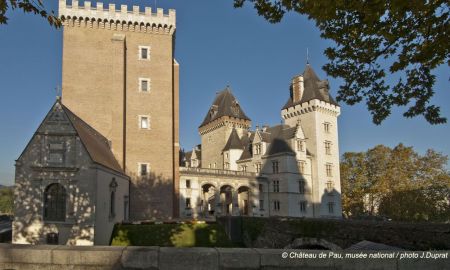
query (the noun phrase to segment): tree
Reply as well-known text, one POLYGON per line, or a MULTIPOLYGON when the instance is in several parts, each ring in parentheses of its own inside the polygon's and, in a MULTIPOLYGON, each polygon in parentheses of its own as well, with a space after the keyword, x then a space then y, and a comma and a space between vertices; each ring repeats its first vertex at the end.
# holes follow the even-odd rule
POLYGON ((342 201, 344 213, 348 216, 380 215, 401 221, 450 221, 450 175, 446 168, 447 157, 433 150, 429 150, 423 155, 418 154, 413 148, 400 144, 392 149, 385 146, 379 145, 365 152, 356 153, 350 152, 343 155, 341 163, 341 175, 342 201))
POLYGON ((386 0, 360 1, 324 0, 320 1, 304 0, 234 0, 234 7, 242 7, 245 2, 252 2, 259 14, 272 23, 278 23, 289 10, 308 16, 309 20, 314 20, 321 33, 321 37, 333 40, 336 46, 325 49, 324 53, 331 60, 323 68, 329 76, 342 78, 345 82, 338 90, 337 100, 353 105, 364 100, 375 124, 379 124, 389 116, 394 106, 408 106, 403 115, 408 118, 423 115, 430 124, 446 123, 446 118, 442 117, 438 106, 429 103, 434 93, 435 76, 432 71, 446 62, 450 67, 450 38, 449 31, 450 3, 444 0, 425 1, 421 0, 402 1, 386 0), (389 84, 385 80, 389 72, 396 82, 389 84))
POLYGON ((14 202, 13 193, 13 189, 11 188, 0 188, 0 213, 4 213, 11 214, 13 211, 13 200, 14 202))
POLYGON ((50 13, 46 10, 42 0, 0 0, 0 24, 7 24, 9 18, 5 15, 9 9, 19 9, 27 13, 32 13, 41 16, 46 19, 51 26, 60 27, 61 23, 60 19, 56 16, 54 11, 50 11, 50 13))

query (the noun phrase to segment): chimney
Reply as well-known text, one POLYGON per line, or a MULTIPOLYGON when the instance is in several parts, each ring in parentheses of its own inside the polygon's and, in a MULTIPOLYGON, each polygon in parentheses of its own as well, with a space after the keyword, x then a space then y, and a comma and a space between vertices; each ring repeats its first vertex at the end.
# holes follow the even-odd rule
POLYGON ((291 97, 294 103, 295 103, 301 100, 304 90, 304 79, 302 75, 298 75, 294 77, 293 78, 291 82, 291 97))

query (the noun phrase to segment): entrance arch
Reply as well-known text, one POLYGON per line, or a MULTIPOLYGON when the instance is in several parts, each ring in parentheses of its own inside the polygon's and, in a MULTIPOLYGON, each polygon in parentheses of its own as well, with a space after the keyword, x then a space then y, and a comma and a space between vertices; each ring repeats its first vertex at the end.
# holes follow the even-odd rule
POLYGON ((249 215, 251 211, 250 206, 250 188, 246 186, 242 186, 238 188, 238 196, 239 214, 242 216, 247 216, 249 215))
POLYGON ((225 185, 220 188, 220 201, 222 208, 222 214, 225 215, 232 215, 233 209, 233 197, 234 189, 232 186, 228 185, 225 185))
POLYGON ((206 183, 201 186, 202 188, 202 197, 200 205, 200 212, 203 216, 207 217, 208 216, 213 216, 215 212, 216 200, 216 187, 210 183, 206 183))

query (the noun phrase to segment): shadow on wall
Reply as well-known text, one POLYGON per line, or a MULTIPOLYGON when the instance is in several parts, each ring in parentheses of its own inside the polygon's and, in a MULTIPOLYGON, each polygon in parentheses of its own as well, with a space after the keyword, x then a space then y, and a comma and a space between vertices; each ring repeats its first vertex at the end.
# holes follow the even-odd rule
MULTIPOLYGON (((269 216, 288 216, 305 217, 328 218, 342 218, 341 195, 339 191, 335 189, 332 175, 326 179, 319 179, 320 185, 325 188, 314 186, 319 184, 312 179, 312 175, 305 173, 310 173, 311 160, 308 159, 306 164, 301 165, 301 162, 297 161, 295 152, 289 144, 283 139, 275 138, 269 147, 268 153, 274 156, 266 159, 266 162, 262 163, 262 172, 267 172, 268 186, 270 194, 268 199, 269 203, 267 211, 269 211, 269 216), (286 199, 286 195, 288 196, 297 195, 301 196, 295 202, 286 199), (289 204, 289 214, 286 213, 287 201, 289 204), (272 163, 277 160, 279 161, 277 166, 272 163), (289 171, 282 167, 283 162, 289 171), (295 175, 299 176, 295 180, 295 175), (274 173, 278 170, 279 174, 274 173)), ((325 164, 323 169, 325 170, 325 164)))
POLYGON ((78 186, 66 179, 70 179, 74 177, 74 172, 52 171, 41 171, 39 175, 40 179, 33 179, 35 176, 34 172, 16 177, 22 180, 16 182, 15 189, 15 197, 14 208, 15 216, 13 224, 13 243, 46 244, 48 235, 54 233, 58 235, 59 244, 67 244, 71 245, 94 241, 93 234, 94 221, 93 212, 93 204, 90 199, 94 195, 87 192, 81 192, 78 186), (59 195, 51 191, 50 188, 58 184, 61 187, 59 195))
POLYGON ((135 173, 127 172, 131 179, 130 184, 130 220, 168 220, 173 219, 172 212, 173 212, 174 190, 173 179, 161 176, 161 174, 157 175, 151 171, 147 176, 139 176, 135 173))

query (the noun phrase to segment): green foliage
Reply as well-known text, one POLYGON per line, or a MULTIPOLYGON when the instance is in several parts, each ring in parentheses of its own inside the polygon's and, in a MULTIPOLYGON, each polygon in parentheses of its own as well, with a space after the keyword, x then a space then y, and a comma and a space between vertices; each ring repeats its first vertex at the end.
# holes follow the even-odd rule
POLYGON ((450 65, 449 10, 450 3, 444 0, 424 1, 415 0, 407 1, 348 1, 324 0, 320 1, 304 0, 234 0, 234 7, 242 7, 245 2, 252 2, 259 15, 263 16, 271 23, 278 23, 286 12, 293 11, 306 15, 315 22, 320 31, 322 37, 334 41, 335 46, 327 48, 324 53, 331 61, 323 67, 329 76, 343 78, 345 83, 339 88, 337 100, 352 105, 364 101, 373 118, 374 123, 379 124, 388 117, 393 106, 409 106, 403 115, 408 118, 423 115, 430 124, 446 123, 446 118, 441 116, 440 108, 430 103, 434 91, 435 75, 431 74, 435 68, 443 64, 450 65), (389 73, 398 80, 391 85, 384 80, 389 73))
POLYGON ((54 11, 48 12, 45 8, 42 0, 0 0, 0 24, 7 24, 8 18, 6 15, 8 9, 19 9, 26 13, 32 13, 40 16, 46 19, 51 26, 55 26, 57 28, 61 26, 61 20, 57 16, 54 11))
POLYGON ((405 221, 450 221, 450 175, 446 168, 447 157, 430 149, 423 156, 417 153, 411 148, 400 144, 393 149, 380 145, 361 153, 345 153, 342 158, 341 165, 341 181, 343 212, 348 216, 377 215, 386 216, 394 220, 405 221))
POLYGON ((0 188, 0 213, 12 214, 13 210, 14 198, 13 193, 13 189, 11 188, 0 188))
POLYGON ((242 227, 244 231, 245 235, 246 233, 252 242, 256 240, 264 231, 266 223, 266 221, 262 218, 243 218, 242 221, 242 227))
POLYGON ((114 229, 112 238, 111 245, 116 246, 154 246, 177 247, 231 247, 233 246, 222 227, 217 224, 150 224, 146 225, 116 225, 114 229))

